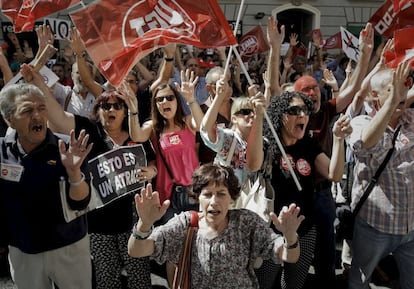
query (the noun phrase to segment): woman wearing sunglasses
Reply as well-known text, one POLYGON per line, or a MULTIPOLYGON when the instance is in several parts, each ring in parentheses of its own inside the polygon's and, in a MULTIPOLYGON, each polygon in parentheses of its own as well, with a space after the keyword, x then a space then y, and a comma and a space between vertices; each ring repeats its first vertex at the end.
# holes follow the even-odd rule
MULTIPOLYGON (((88 213, 88 228, 90 233, 91 249, 95 271, 96 288, 122 288, 122 281, 121 272, 125 269, 127 273, 128 288, 147 288, 151 287, 149 259, 133 259, 127 255, 127 243, 130 233, 130 227, 133 223, 133 195, 127 195, 100 208, 88 213)), ((91 159, 114 148, 127 145, 132 141, 129 135, 128 124, 129 119, 136 116, 136 98, 134 93, 126 82, 121 87, 119 91, 111 90, 103 92, 96 100, 92 113, 93 115, 91 119, 65 112, 53 97, 44 83, 43 78, 38 72, 33 71, 31 67, 24 65, 22 71, 25 79, 33 77, 33 84, 37 85, 47 96, 47 102, 49 125, 54 132, 68 134, 73 128, 78 135, 82 128, 89 134, 89 141, 93 143, 92 149, 87 158, 91 159)), ((148 181, 155 177, 157 170, 155 164, 155 156, 150 144, 146 142, 144 146, 148 163, 148 167, 141 167, 140 181, 148 181)))
MULTIPOLYGON (((322 151, 321 147, 306 134, 306 130, 309 120, 309 116, 313 109, 313 104, 304 94, 297 92, 285 92, 279 97, 273 97, 267 111, 269 117, 281 142, 295 174, 302 188, 301 192, 298 189, 267 122, 264 127, 264 135, 270 142, 269 148, 272 154, 272 177, 271 181, 275 191, 274 212, 279 212, 282 207, 293 202, 299 206, 305 218, 298 230, 301 252, 298 262, 294 264, 284 263, 281 280, 280 280, 282 288, 303 288, 314 253, 316 237, 316 231, 314 223, 313 206, 314 183, 317 174, 332 181, 339 181, 342 177, 344 162, 344 138, 352 132, 349 119, 345 116, 340 116, 333 126, 333 143, 331 159, 322 151)), ((247 151, 247 166, 253 171, 260 169, 263 161, 263 140, 261 128, 253 132, 247 151)), ((264 277, 271 278, 263 281, 266 285, 261 288, 275 288, 276 273, 268 274, 280 270, 280 265, 273 264, 266 260, 258 272, 259 280, 264 277)), ((260 128, 264 117, 260 115, 257 120, 260 128)))
POLYGON ((158 170, 158 174, 156 180, 156 188, 160 195, 161 201, 167 200, 171 200, 171 205, 167 212, 158 223, 163 224, 179 212, 190 210, 198 210, 198 207, 188 195, 188 188, 191 184, 191 178, 193 171, 199 166, 199 162, 196 152, 195 134, 199 129, 200 124, 203 114, 198 104, 195 100, 194 90, 198 79, 188 68, 185 72, 181 70, 181 86, 176 83, 175 86, 165 83, 161 83, 153 89, 153 94, 151 106, 151 119, 140 126, 139 122, 136 117, 132 123, 130 118, 130 134, 132 139, 136 141, 145 141, 150 139, 156 153, 156 161, 158 170), (191 115, 184 115, 182 104, 183 99, 186 101, 191 111, 191 115))
MULTIPOLYGON (((203 119, 200 130, 200 134, 205 144, 211 149, 217 153, 214 162, 223 165, 232 167, 238 179, 241 186, 243 186, 251 175, 246 166, 246 151, 249 135, 252 127, 255 121, 256 109, 251 98, 241 96, 232 99, 231 113, 231 128, 226 128, 217 126, 216 119, 221 105, 226 97, 230 97, 229 92, 229 83, 221 78, 216 85, 216 95, 211 106, 206 113, 203 119)), ((261 102, 261 106, 264 106, 265 100, 263 94, 259 93, 254 99, 261 102)))

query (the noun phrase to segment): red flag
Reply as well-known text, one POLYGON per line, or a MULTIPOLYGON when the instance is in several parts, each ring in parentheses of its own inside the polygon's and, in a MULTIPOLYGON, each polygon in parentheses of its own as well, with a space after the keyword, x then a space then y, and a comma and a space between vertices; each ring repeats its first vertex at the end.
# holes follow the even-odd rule
POLYGON ((320 29, 319 28, 317 29, 311 30, 308 34, 307 36, 311 38, 311 41, 314 41, 312 40, 318 38, 319 40, 319 45, 322 45, 323 43, 323 39, 322 34, 320 29))
POLYGON ((239 43, 238 49, 241 57, 244 62, 248 61, 248 59, 255 55, 269 50, 270 48, 267 42, 266 38, 260 25, 258 25, 240 38, 239 43))
POLYGON ((79 31, 90 56, 106 79, 115 86, 119 86, 125 76, 140 58, 146 55, 150 52, 171 42, 194 45, 203 48, 211 48, 232 45, 237 43, 229 24, 216 0, 199 1, 189 0, 148 0, 144 1, 128 0, 107 0, 101 1, 71 15, 72 20, 79 31))
POLYGON ((414 27, 402 29, 395 31, 394 38, 394 52, 388 51, 384 54, 387 67, 392 68, 396 68, 399 63, 410 59, 414 57, 414 40, 413 36, 414 31, 414 27))
POLYGON ((11 20, 14 26, 14 32, 19 33, 19 32, 30 31, 33 29, 35 21, 43 17, 65 9, 78 3, 80 3, 80 0, 0 0, 1 12, 7 17, 11 20))
POLYGON ((414 5, 406 6, 406 4, 398 7, 405 8, 397 13, 394 10, 394 5, 393 0, 386 0, 384 4, 376 11, 369 21, 373 26, 375 30, 378 34, 382 35, 387 38, 391 38, 395 30, 400 29, 414 25, 414 17, 413 19, 414 11, 414 5))
POLYGON ((409 3, 413 3, 414 1, 412 0, 393 0, 393 8, 395 12, 395 13, 399 13, 402 9, 403 11, 404 6, 408 4, 409 3))
POLYGON ((326 39, 324 44, 322 48, 323 50, 332 49, 341 49, 342 47, 342 43, 341 32, 337 32, 337 33, 333 35, 326 39))

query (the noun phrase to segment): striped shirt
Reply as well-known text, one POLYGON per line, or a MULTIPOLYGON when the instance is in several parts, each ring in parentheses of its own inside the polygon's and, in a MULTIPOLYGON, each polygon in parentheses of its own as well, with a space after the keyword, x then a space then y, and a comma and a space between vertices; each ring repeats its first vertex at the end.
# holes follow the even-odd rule
MULTIPOLYGON (((399 120, 402 126, 395 143, 395 150, 379 179, 377 184, 373 189, 367 200, 363 205, 358 215, 361 218, 366 221, 369 225, 382 232, 392 234, 405 234, 410 231, 414 230, 414 128, 413 124, 414 116, 414 110, 408 108, 399 120)), ((387 127, 382 138, 375 146, 367 149, 362 147, 361 136, 363 129, 368 127, 372 119, 370 116, 362 115, 353 119, 351 123, 353 128, 353 132, 350 137, 350 148, 354 152, 356 161, 354 173, 354 182, 352 192, 352 207, 353 209, 362 195, 369 182, 384 159, 388 151, 392 146, 392 140, 394 133, 394 129, 387 127)))

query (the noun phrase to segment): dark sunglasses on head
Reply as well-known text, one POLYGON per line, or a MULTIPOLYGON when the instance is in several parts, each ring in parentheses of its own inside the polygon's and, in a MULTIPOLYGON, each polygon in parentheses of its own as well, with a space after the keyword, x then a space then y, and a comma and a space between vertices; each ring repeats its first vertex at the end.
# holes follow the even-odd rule
POLYGON ((306 115, 310 115, 310 112, 307 106, 291 106, 287 108, 285 112, 290 115, 300 115, 302 112, 306 115))
POLYGON ((172 101, 176 98, 175 97, 174 95, 167 95, 169 96, 164 96, 156 97, 155 99, 157 103, 161 103, 165 101, 163 100, 172 101))
POLYGON ((121 110, 123 106, 123 104, 121 103, 116 102, 114 103, 101 103, 100 106, 103 110, 107 110, 107 111, 111 109, 112 106, 115 110, 121 110))
POLYGON ((252 109, 244 108, 245 109, 241 109, 234 114, 237 115, 246 115, 244 116, 250 115, 253 111, 252 109))

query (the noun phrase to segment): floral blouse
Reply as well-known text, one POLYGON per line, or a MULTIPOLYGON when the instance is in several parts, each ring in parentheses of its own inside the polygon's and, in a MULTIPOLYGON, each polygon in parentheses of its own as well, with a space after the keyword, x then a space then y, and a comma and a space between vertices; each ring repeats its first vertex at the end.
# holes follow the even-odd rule
MULTIPOLYGON (((248 210, 240 209, 238 210, 228 210, 229 222, 227 228, 216 237, 212 239, 208 239, 199 232, 193 242, 191 257, 191 288, 220 289, 236 288, 241 289, 246 288, 260 288, 253 269, 254 262, 258 256, 264 259, 272 258, 275 263, 281 263, 277 252, 283 244, 283 236, 276 234, 258 215, 248 210)), ((190 218, 190 212, 184 212, 172 218, 165 226, 156 227, 150 237, 155 241, 155 249, 151 258, 159 263, 163 263, 167 260, 177 264, 179 260, 190 218)))

